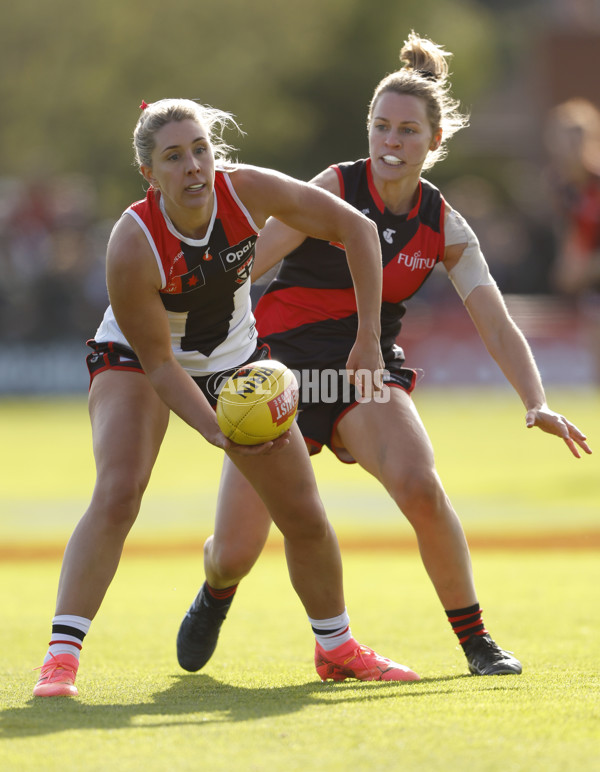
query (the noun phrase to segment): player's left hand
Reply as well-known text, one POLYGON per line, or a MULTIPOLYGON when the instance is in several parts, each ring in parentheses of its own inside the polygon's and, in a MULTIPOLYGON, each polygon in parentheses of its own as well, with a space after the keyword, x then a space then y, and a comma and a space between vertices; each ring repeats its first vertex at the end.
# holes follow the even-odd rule
POLYGON ((577 458, 581 457, 577 445, 586 453, 591 455, 592 451, 586 442, 587 438, 580 430, 563 416, 553 411, 545 404, 540 407, 529 410, 526 415, 526 424, 527 428, 539 427, 542 431, 558 436, 562 438, 573 455, 577 458))

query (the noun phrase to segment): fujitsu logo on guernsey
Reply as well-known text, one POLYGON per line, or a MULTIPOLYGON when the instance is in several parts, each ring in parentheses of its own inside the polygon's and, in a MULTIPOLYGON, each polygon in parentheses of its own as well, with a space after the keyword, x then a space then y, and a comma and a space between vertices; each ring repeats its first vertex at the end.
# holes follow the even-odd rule
POLYGON ((255 241, 255 237, 251 237, 242 241, 219 252, 219 256, 226 271, 234 269, 247 259, 253 252, 255 241))
POLYGON ((411 255, 400 252, 397 257, 397 263, 402 264, 411 271, 420 270, 428 270, 433 268, 436 263, 435 257, 429 258, 423 257, 421 251, 419 250, 411 255))

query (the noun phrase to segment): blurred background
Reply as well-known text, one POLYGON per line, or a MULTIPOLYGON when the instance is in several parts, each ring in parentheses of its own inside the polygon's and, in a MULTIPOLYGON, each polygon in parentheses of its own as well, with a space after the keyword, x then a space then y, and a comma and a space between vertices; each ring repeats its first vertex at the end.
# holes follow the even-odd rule
MULTIPOLYGON (((245 133, 227 136, 240 161, 271 167, 307 180, 330 163, 363 157, 368 153, 365 124, 368 103, 379 79, 399 66, 398 51, 411 28, 452 51, 453 94, 471 116, 471 125, 450 141, 449 156, 427 176, 471 223, 514 317, 529 338, 546 383, 587 386, 600 384, 600 98, 600 0, 301 0, 291 3, 268 0, 105 0, 101 3, 82 3, 78 0, 1 0, 0 47, 0 395, 86 392, 85 340, 93 336, 107 304, 103 253, 112 225, 126 206, 144 195, 142 180, 133 164, 131 137, 142 100, 186 96, 234 113, 245 133)), ((410 304, 402 337, 408 364, 425 370, 424 383, 502 383, 502 376, 486 354, 443 269, 410 304)))

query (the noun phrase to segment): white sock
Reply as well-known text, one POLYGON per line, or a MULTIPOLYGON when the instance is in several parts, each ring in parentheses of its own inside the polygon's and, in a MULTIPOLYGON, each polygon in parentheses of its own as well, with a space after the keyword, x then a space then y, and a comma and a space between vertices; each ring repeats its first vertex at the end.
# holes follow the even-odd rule
POLYGON ((83 640, 89 629, 91 624, 91 620, 82 617, 71 615, 56 615, 52 621, 52 631, 48 651, 44 660, 44 664, 53 656, 64 654, 69 654, 79 659, 80 653, 82 646, 83 640))
POLYGON ((324 650, 329 651, 345 643, 351 639, 352 635, 349 624, 350 624, 349 616, 346 609, 341 614, 333 618, 316 620, 309 617, 310 623, 317 642, 324 650))

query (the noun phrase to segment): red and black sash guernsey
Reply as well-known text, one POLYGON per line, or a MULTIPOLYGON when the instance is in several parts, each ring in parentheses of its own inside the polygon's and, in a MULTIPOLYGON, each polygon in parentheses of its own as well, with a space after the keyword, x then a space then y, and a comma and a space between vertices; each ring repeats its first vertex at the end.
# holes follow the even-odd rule
MULTIPOLYGON (((343 367, 354 341, 357 328, 356 304, 352 280, 344 251, 341 246, 308 237, 304 243, 285 258, 275 279, 270 283, 255 310, 259 335, 271 345, 273 355, 283 359, 288 366, 298 369, 315 366, 318 361, 329 367, 343 367)), ((407 215, 395 215, 386 209, 373 183, 369 159, 337 165, 333 167, 340 179, 341 197, 375 222, 379 232, 383 261, 382 324, 381 340, 384 357, 391 356, 391 349, 400 331, 402 318, 406 310, 404 302, 419 290, 444 254, 444 199, 437 188, 425 180, 420 180, 418 202, 407 215)))

